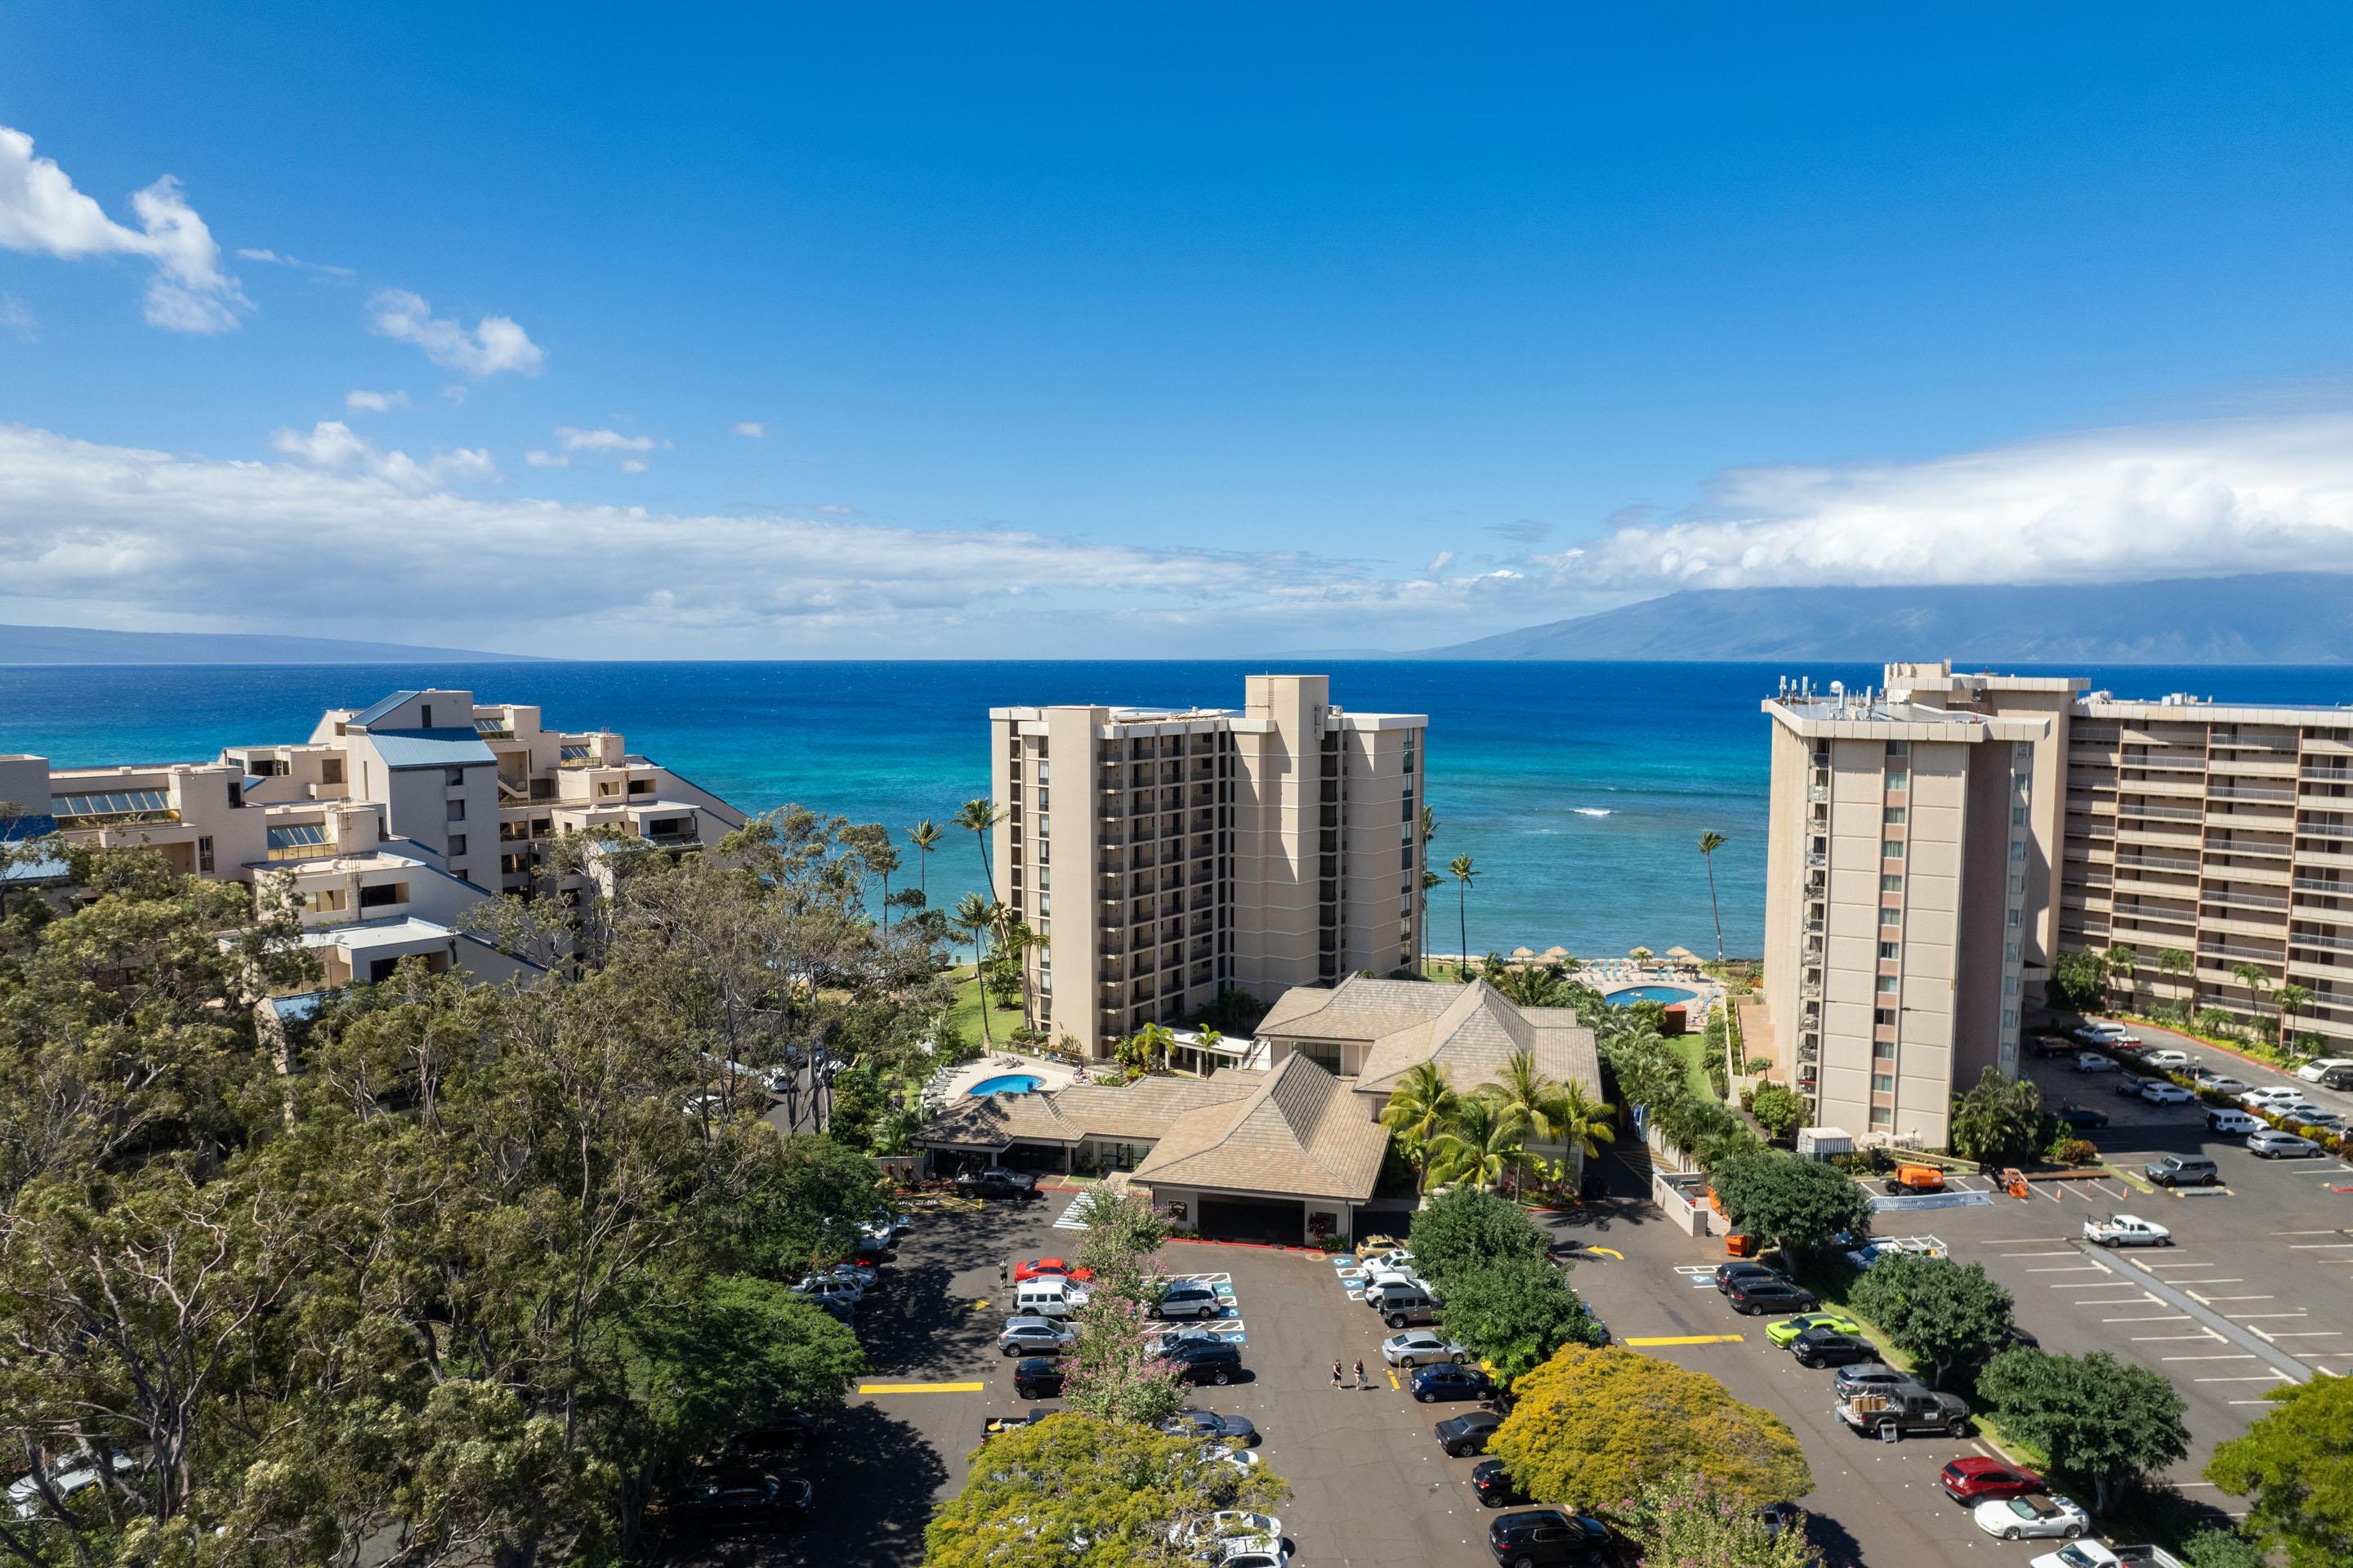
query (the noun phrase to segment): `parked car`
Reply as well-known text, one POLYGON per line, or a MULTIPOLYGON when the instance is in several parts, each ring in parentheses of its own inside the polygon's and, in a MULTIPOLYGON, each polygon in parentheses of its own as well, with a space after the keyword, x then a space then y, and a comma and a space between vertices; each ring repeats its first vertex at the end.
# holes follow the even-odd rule
POLYGON ((2039 1059, 2049 1059, 2073 1054, 2078 1048, 2078 1043, 2063 1035, 2045 1033, 2035 1036, 2031 1045, 2032 1054, 2039 1059))
POLYGON ((958 1192, 966 1197, 1027 1199, 1037 1195, 1037 1178, 1032 1174, 993 1167, 962 1172, 955 1180, 958 1192))
POLYGON ((2353 1058, 2321 1058, 2301 1065, 2295 1071, 2295 1075, 2306 1083, 2322 1084, 2331 1071, 2341 1069, 2353 1071, 2353 1058))
POLYGON ((1176 1281, 1170 1284, 1148 1309, 1148 1316, 1159 1319, 1205 1319, 1216 1317, 1223 1310, 1223 1303, 1212 1287, 1197 1281, 1176 1281))
POLYGON ((2106 1127, 2111 1119, 2107 1114, 2092 1108, 2080 1107, 2069 1102, 2062 1102, 2052 1112, 2055 1121, 2078 1130, 2089 1130, 2106 1127))
POLYGON ((2178 1049, 2165 1048, 2144 1052, 2139 1059, 2146 1066, 2166 1072, 2183 1072, 2200 1065, 2197 1059, 2178 1049))
POLYGON ((1856 1430, 1891 1442, 1908 1433, 1942 1432, 1955 1437, 1966 1436, 1970 1427, 1968 1406, 1957 1396, 1935 1391, 1916 1383, 1899 1383, 1840 1399, 1833 1413, 1856 1430))
POLYGON ((1728 1293, 1733 1281, 1745 1277, 1757 1277, 1779 1280, 1783 1276, 1758 1261, 1743 1259, 1718 1264, 1712 1277, 1719 1292, 1728 1293))
POLYGON ((1017 1316, 1008 1319, 997 1339, 997 1347, 1005 1357, 1023 1355, 1060 1354, 1076 1341, 1077 1332, 1061 1321, 1040 1316, 1017 1316))
POLYGON ((1833 1385, 1835 1397, 1843 1400, 1861 1393, 1882 1392, 1891 1388, 1917 1383, 1915 1374, 1899 1371, 1875 1360, 1841 1367, 1837 1373, 1833 1385))
POLYGON ((853 1306, 861 1300, 866 1291, 856 1281, 824 1274, 813 1274, 806 1276, 787 1288, 792 1293, 815 1301, 833 1301, 853 1306))
POLYGON ((1807 1311, 1817 1306, 1817 1298, 1810 1291, 1789 1281, 1778 1278, 1746 1278, 1736 1280, 1725 1293, 1736 1311, 1743 1315, 1752 1316, 1772 1311, 1807 1311))
POLYGON ((1219 1555, 1214 1559, 1214 1568, 1286 1568, 1291 1562, 1291 1552, 1279 1536, 1256 1535, 1234 1538, 1219 1542, 1219 1555))
POLYGON ((1083 1284, 1091 1282, 1094 1277, 1094 1271, 1070 1263, 1061 1257, 1030 1259, 1018 1264, 1012 1271, 1012 1279, 1017 1283, 1042 1277, 1066 1278, 1083 1284))
POLYGON ((1485 1452, 1488 1440, 1504 1418, 1500 1414, 1487 1410, 1477 1410, 1438 1422, 1433 1429, 1439 1445, 1446 1454, 1458 1457, 1485 1452))
POLYGON ((1419 1368, 1412 1375, 1409 1389, 1417 1402, 1429 1403, 1443 1400, 1486 1399, 1497 1393, 1496 1385, 1482 1370, 1452 1362, 1442 1362, 1419 1368))
POLYGON ((1797 1338, 1810 1330, 1829 1329, 1843 1334, 1859 1335, 1863 1331, 1860 1323, 1842 1314, 1832 1312, 1801 1314, 1768 1324, 1765 1332, 1768 1342, 1777 1348, 1786 1348, 1797 1338))
POLYGON ((2117 1072, 2121 1070, 2118 1064, 2111 1057, 2096 1052, 2080 1052, 2073 1057, 2073 1069, 2080 1074, 2094 1075, 2117 1072))
POLYGON ((1361 1266, 1369 1274, 1378 1271, 1409 1272, 1413 1263, 1413 1255, 1408 1248, 1393 1247, 1361 1257, 1361 1266))
POLYGON ((2139 1092, 2142 1099, 2158 1104, 2184 1104, 2191 1102, 2195 1097, 2190 1090, 2179 1085, 2168 1081, 2152 1079, 2143 1084, 2139 1092))
POLYGON ((1482 1506, 1492 1508, 1521 1506, 1528 1500, 1511 1479, 1504 1463, 1498 1459, 1487 1459, 1475 1466, 1471 1476, 1471 1485, 1482 1506))
POLYGON ((1801 1333, 1790 1341, 1788 1348, 1799 1364, 1811 1368, 1828 1365, 1841 1365, 1876 1361, 1877 1348, 1858 1336, 1825 1328, 1816 1328, 1801 1333))
POLYGON ((2234 1077, 2209 1073, 2193 1074, 2198 1079, 2197 1087, 2202 1091, 2211 1091, 2235 1097, 2253 1086, 2247 1083, 2234 1077))
POLYGON ((713 1534, 771 1531, 791 1525, 807 1513, 813 1502, 813 1486, 800 1478, 780 1478, 751 1469, 729 1468, 693 1477, 672 1494, 667 1513, 671 1529, 685 1533, 713 1534))
POLYGON ((2245 1141, 2249 1150, 2259 1157, 2267 1159, 2319 1157, 2325 1152, 2317 1142, 2295 1134, 2266 1128, 2248 1135, 2245 1141))
POLYGON ((2262 1111, 2273 1110, 2276 1105, 2302 1103, 2303 1092, 2297 1088, 2283 1086, 2274 1086, 2252 1089, 2238 1096, 2240 1104, 2249 1109, 2262 1111))
POLYGON ((2222 1179, 2219 1167, 2211 1158, 2177 1154, 2165 1156, 2144 1166, 2145 1176, 2154 1184, 2166 1188, 2220 1184, 2222 1179))
POLYGON ((1015 1369, 1014 1386, 1017 1397, 1025 1400, 1058 1397, 1061 1393, 1064 1378, 1062 1367, 1058 1361, 1034 1357, 1020 1361, 1015 1369))
POLYGON ((2088 1044, 2129 1044, 2137 1045, 2140 1043, 2126 1025, 2107 1021, 2087 1021, 2072 1031, 2075 1038, 2088 1044))
POLYGON ((1221 1442, 1213 1442, 1203 1446, 1195 1455, 1196 1464, 1204 1467, 1223 1465, 1237 1473, 1244 1475, 1260 1467, 1263 1462, 1261 1456, 1245 1448, 1231 1447, 1221 1442))
POLYGON ((1488 1540, 1494 1560, 1507 1568, 1550 1568, 1554 1565, 1570 1565, 1574 1568, 1611 1563, 1617 1556, 1607 1529, 1590 1516, 1549 1509, 1503 1514, 1491 1523, 1488 1540))
POLYGON ((2324 1109, 2313 1114, 2301 1115, 2295 1118, 2300 1124, 2315 1128, 2333 1135, 2341 1134, 2346 1128, 2347 1124, 2345 1117, 2339 1113, 2324 1109))
POLYGON ((1775 1502, 1757 1509, 1757 1517, 1765 1528, 1767 1538, 1777 1538, 1787 1532, 1802 1531, 1807 1513, 1803 1508, 1789 1502, 1775 1502))
POLYGON ((1470 1354, 1465 1347, 1430 1330, 1413 1330, 1391 1335, 1381 1343, 1384 1361, 1393 1367, 1410 1368, 1440 1362, 1461 1362, 1470 1354))
POLYGON ((2137 1245, 2167 1246, 2172 1245, 2169 1230, 2165 1226, 2127 1214, 2116 1214, 2106 1218, 2084 1221, 2082 1231, 2084 1239, 2109 1247, 2137 1245))
POLYGON ((2266 1124, 2248 1111, 2227 1107, 2210 1107, 2205 1114, 2205 1122, 2210 1131, 2230 1135, 2245 1135, 2266 1130, 2266 1124))
POLYGON ((750 1461, 771 1467, 781 1462, 790 1468, 805 1458, 809 1450, 823 1440, 825 1429, 815 1418, 797 1413, 787 1412, 775 1416, 764 1426, 739 1433, 728 1440, 720 1457, 723 1463, 743 1464, 750 1461))
POLYGON ((1221 1386, 1230 1383, 1241 1372, 1241 1358, 1239 1347, 1219 1340, 1187 1340, 1163 1342, 1158 1352, 1176 1366, 1180 1381, 1198 1384, 1207 1383, 1221 1386))
MULTIPOLYGON (((58 1498, 68 1499, 101 1481, 100 1466, 87 1459, 69 1460, 65 1468, 51 1468, 47 1473, 49 1486, 58 1498)), ((33 1520, 47 1516, 48 1510, 35 1475, 27 1474, 9 1484, 5 1493, 7 1510, 16 1520, 33 1520)), ((137 1468, 135 1459, 121 1450, 112 1450, 107 1467, 119 1476, 137 1468)))
POLYGON ((852 1259, 833 1264, 824 1271, 838 1278, 847 1279, 864 1288, 871 1288, 880 1281, 879 1269, 872 1264, 852 1259))
POLYGON ((2069 1499, 2056 1495, 2048 1497, 2023 1496, 1985 1501, 1973 1508, 1973 1520, 1980 1529, 2005 1541, 2027 1538, 2062 1538, 2073 1541, 2084 1534, 2090 1525, 2086 1512, 2069 1499))
POLYGON ((1220 1440, 1247 1446, 1259 1443, 1260 1435, 1252 1423, 1239 1415, 1229 1415, 1192 1408, 1185 1408, 1161 1422, 1158 1429, 1172 1436, 1190 1436, 1220 1440))
POLYGON ((2329 1068, 2317 1081, 2322 1087, 2333 1090, 2353 1089, 2353 1065, 2339 1065, 2329 1068))
POLYGON ((1952 1500, 1973 1507, 1983 1502, 2028 1496, 2044 1490, 2044 1480, 2039 1474, 1994 1458, 1974 1457, 1954 1460, 1942 1467, 1938 1484, 1952 1500))
POLYGON ((2139 1097, 2144 1088, 2155 1080, 2126 1073, 2114 1087, 2114 1093, 2122 1097, 2139 1097))

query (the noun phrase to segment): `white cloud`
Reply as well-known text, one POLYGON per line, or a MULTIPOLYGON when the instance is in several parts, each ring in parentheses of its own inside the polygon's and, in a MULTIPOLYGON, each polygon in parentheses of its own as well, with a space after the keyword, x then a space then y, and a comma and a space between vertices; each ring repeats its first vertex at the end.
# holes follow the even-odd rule
POLYGON ((273 450, 322 469, 356 471, 407 491, 423 492, 452 480, 491 480, 499 476, 487 450, 459 448, 420 463, 401 450, 381 450, 339 421, 319 421, 308 434, 282 428, 270 438, 273 450))
POLYGON ((170 330, 203 334, 235 329, 239 311, 251 309, 236 279, 220 270, 220 249, 201 217, 185 203, 178 180, 167 174, 130 198, 142 228, 135 229, 110 219, 93 199, 78 190, 56 161, 35 155, 33 139, 24 132, 0 125, 0 247, 69 260, 111 254, 142 256, 157 268, 145 293, 144 314, 149 323, 170 330))
POLYGON ((756 420, 744 420, 737 422, 731 427, 732 432, 740 436, 754 439, 764 438, 766 432, 763 422, 756 420))
POLYGON ((553 453, 543 450, 534 449, 526 452, 525 461, 528 466, 538 468, 565 468, 570 466, 571 460, 568 456, 553 453))
POLYGON ((641 460, 630 459, 622 461, 619 465, 619 471, 626 474, 640 474, 649 471, 649 465, 641 460))
POLYGON ((38 337, 38 323, 28 305, 21 299, 10 294, 0 293, 0 334, 26 342, 33 341, 38 337))
MULTIPOLYGON (((222 461, 80 441, 29 428, 0 425, 0 580, 9 596, 59 603, 109 601, 127 611, 180 610, 192 602, 253 627, 283 621, 285 562, 301 560, 306 593, 362 611, 361 631, 434 641, 459 635, 544 652, 666 653, 690 647, 754 653, 790 647, 812 652, 1035 648, 1035 617, 1107 618, 1103 638, 1130 636, 1118 622, 1142 607, 1197 618, 1250 611, 1277 582, 1303 607, 1315 590, 1344 597, 1354 568, 1270 553, 1246 555, 1065 540, 1020 531, 921 530, 786 514, 709 515, 470 493, 429 483, 430 479, 487 476, 488 455, 470 450, 416 464, 331 421, 276 437, 279 461, 222 461), (974 623, 1005 616, 1001 637, 975 639, 974 623), (533 592, 518 601, 512 585, 527 579, 533 592)), ((1297 630, 1296 615, 1269 623, 1297 630)))
POLYGON ((609 429, 586 429, 569 427, 559 427, 554 432, 566 451, 649 451, 657 446, 656 440, 648 436, 628 436, 609 429))
POLYGON ((370 330, 377 334, 419 345, 433 363, 479 378, 508 371, 537 376, 544 361, 543 352, 511 317, 484 315, 470 333, 458 320, 433 317, 427 302, 410 291, 383 290, 369 300, 370 330))
POLYGON ((316 272, 341 280, 348 280, 355 276, 354 270, 348 267, 311 262, 265 249, 239 248, 236 253, 240 259, 298 270, 316 272))
POLYGON ((1576 552, 1532 558, 1535 564, 1603 585, 1639 587, 2085 581, 2283 569, 2353 569, 2353 413, 2322 413, 2098 429, 1914 463, 1771 466, 1731 471, 1718 477, 1704 504, 1677 521, 1621 528, 1576 552))
POLYGON ((355 389, 347 393, 345 401, 347 411, 387 412, 396 408, 406 409, 411 406, 407 394, 402 390, 385 392, 355 389))
POLYGON ((441 396, 453 405, 462 405, 467 399, 468 388, 461 384, 448 384, 441 388, 441 396))

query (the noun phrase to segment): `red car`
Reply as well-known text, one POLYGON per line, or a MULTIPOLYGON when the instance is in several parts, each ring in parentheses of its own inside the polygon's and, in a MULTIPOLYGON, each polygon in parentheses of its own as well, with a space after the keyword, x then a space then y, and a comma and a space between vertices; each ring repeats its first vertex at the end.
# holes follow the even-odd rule
POLYGON ((1072 1265, 1062 1258, 1039 1258, 1020 1263, 1015 1267, 1012 1277, 1016 1283, 1039 1277, 1066 1277, 1075 1282, 1084 1283, 1095 1277, 1092 1270, 1072 1265))
POLYGON ((1947 1464, 1940 1474, 1940 1485, 1951 1499, 1971 1507, 1982 1502, 2011 1499, 2042 1492, 2046 1489, 2042 1478, 2033 1472, 2016 1467, 1989 1457, 1968 1457, 1947 1464))

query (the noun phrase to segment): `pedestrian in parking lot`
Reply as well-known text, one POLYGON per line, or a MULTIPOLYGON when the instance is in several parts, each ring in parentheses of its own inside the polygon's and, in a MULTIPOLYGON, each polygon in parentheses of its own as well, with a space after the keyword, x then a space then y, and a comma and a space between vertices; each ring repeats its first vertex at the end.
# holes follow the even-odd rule
POLYGON ((1332 1386, 1335 1392, 1340 1390, 1343 1386, 1344 1369, 1342 1363, 1335 1360, 1332 1372, 1332 1386))
POLYGON ((1357 1390, 1362 1390, 1369 1387, 1365 1363, 1360 1358, 1355 1362, 1354 1369, 1357 1390))

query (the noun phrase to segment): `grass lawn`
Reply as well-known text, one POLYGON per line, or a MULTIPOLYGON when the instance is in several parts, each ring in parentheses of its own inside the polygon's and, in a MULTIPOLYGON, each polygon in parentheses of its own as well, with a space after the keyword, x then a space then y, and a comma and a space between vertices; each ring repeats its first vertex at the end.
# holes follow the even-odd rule
POLYGON ((1716 1101, 1718 1097, 1705 1068, 1710 1051, 1704 1035, 1687 1034, 1670 1038, 1668 1043, 1685 1057, 1687 1065, 1687 1086, 1693 1094, 1704 1100, 1716 1101))
POLYGON ((1003 1046, 1009 1033, 1023 1024, 1023 1013, 1018 1003, 1012 1007, 990 1006, 988 1026, 992 1035, 985 1037, 982 1032, 982 995, 974 967, 966 965, 956 968, 956 999, 950 1011, 951 1022, 977 1046, 987 1047, 992 1037, 996 1045, 1003 1046))

